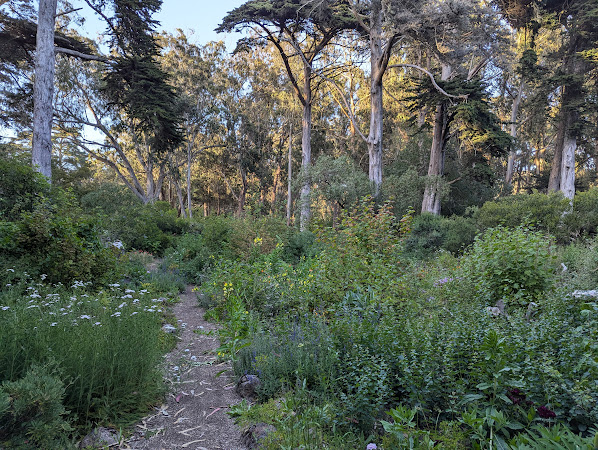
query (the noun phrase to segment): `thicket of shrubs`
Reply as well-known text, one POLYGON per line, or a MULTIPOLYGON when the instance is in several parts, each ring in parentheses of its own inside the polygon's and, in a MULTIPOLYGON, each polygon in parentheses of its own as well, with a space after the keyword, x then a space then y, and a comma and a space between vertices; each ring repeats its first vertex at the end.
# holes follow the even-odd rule
POLYGON ((574 289, 595 289, 598 282, 598 188, 577 194, 572 209, 562 196, 534 194, 492 201, 459 217, 394 215, 391 203, 377 204, 367 197, 341 213, 334 228, 322 225, 302 234, 275 217, 212 217, 183 222, 164 202, 146 206, 118 186, 104 185, 78 199, 50 185, 30 170, 6 161, 0 163, 0 446, 70 447, 78 431, 95 422, 127 423, 162 394, 160 356, 172 343, 160 329, 166 309, 163 293, 175 294, 188 282, 201 283, 201 300, 212 318, 222 321, 220 356, 232 359, 237 375, 250 374, 260 377, 259 402, 239 404, 230 411, 242 424, 265 422, 276 427, 263 444, 268 448, 363 448, 373 442, 380 448, 548 448, 551 444, 592 449, 598 415, 598 305, 595 298, 570 295, 574 289), (153 257, 149 252, 164 256, 165 273, 147 274, 145 266, 153 257), (130 253, 108 246, 119 240, 130 253))
POLYGON ((448 448, 486 447, 491 441, 507 448, 541 448, 551 442, 578 442, 590 447, 598 420, 598 390, 597 341, 598 305, 590 298, 572 298, 572 289, 596 287, 586 264, 574 261, 596 261, 596 244, 578 244, 558 250, 549 234, 541 228, 496 226, 487 229, 469 246, 457 247, 463 256, 442 252, 433 259, 414 260, 413 253, 429 251, 412 240, 418 220, 430 224, 451 220, 456 229, 462 226, 457 219, 394 217, 390 209, 367 201, 344 213, 338 229, 318 229, 316 242, 299 262, 287 259, 284 240, 269 251, 262 244, 273 239, 263 228, 259 237, 248 225, 242 227, 253 247, 240 253, 228 240, 228 252, 211 265, 203 287, 212 316, 226 323, 221 330, 221 353, 231 358, 238 374, 252 373, 261 379, 260 404, 239 406, 233 412, 241 423, 267 422, 277 426, 266 442, 267 449, 303 445, 358 448, 375 441, 379 448, 410 448, 409 439, 416 445, 444 445, 448 448), (501 299, 505 306, 489 311, 501 299), (562 273, 561 261, 570 267, 562 273))

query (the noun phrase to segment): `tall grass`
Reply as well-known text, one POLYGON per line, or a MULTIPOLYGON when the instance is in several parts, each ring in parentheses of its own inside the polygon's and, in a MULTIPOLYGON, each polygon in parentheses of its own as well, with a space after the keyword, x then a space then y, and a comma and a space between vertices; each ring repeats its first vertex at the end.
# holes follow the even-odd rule
POLYGON ((90 294, 85 284, 76 282, 71 286, 51 286, 23 277, 6 286, 0 294, 0 381, 13 381, 23 377, 31 365, 55 361, 63 372, 66 388, 65 407, 75 415, 79 425, 97 421, 126 422, 158 398, 163 391, 161 376, 158 369, 162 354, 161 319, 162 306, 160 300, 153 298, 147 290, 136 291, 113 284, 106 290, 90 294))

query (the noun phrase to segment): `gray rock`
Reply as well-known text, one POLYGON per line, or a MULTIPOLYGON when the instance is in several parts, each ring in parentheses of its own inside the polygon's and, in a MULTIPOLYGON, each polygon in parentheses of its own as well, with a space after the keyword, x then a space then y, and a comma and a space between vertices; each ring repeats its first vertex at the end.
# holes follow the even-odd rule
POLYGON ((114 431, 103 427, 98 427, 82 439, 79 445, 79 448, 84 449, 86 448, 101 449, 119 444, 119 438, 118 434, 114 431))
POLYGON ((585 297, 592 297, 597 298, 598 296, 598 290, 577 290, 572 293, 572 296, 576 298, 585 297))
POLYGON ((242 376, 237 383, 236 391, 240 396, 244 398, 255 399, 257 396, 257 389, 261 386, 261 382, 257 376, 248 374, 242 376))
POLYGON ((258 423, 251 426, 244 430, 241 436, 241 443, 249 449, 255 449, 261 447, 261 443, 268 435, 277 430, 274 426, 264 423, 258 423))
POLYGON ((166 324, 162 326, 162 330, 167 333, 172 333, 176 332, 176 327, 170 324, 166 324))

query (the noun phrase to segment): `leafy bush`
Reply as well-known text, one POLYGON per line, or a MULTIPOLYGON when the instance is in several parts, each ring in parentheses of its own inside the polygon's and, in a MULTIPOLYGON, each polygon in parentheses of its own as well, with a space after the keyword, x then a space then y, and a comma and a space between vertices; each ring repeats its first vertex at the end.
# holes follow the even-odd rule
POLYGON ((553 234, 562 233, 561 226, 561 216, 570 209, 569 200, 559 192, 548 194, 536 193, 530 194, 520 194, 504 197, 496 201, 487 202, 477 211, 475 218, 479 228, 483 230, 501 225, 512 228, 525 224, 534 226, 538 229, 553 234))
POLYGON ((462 251, 473 242, 477 231, 473 220, 469 218, 456 216, 448 218, 428 213, 424 213, 414 218, 409 236, 405 240, 405 251, 410 254, 418 258, 424 258, 430 256, 439 249, 443 249, 455 253, 462 251))
POLYGON ((598 238, 594 238, 593 240, 587 241, 580 240, 560 249, 559 254, 560 260, 567 268, 565 277, 572 288, 586 290, 595 289, 598 285, 598 238))
POLYGON ((463 261, 464 275, 467 279, 474 283, 481 298, 488 303, 492 304, 501 299, 521 305, 527 305, 528 301, 540 301, 551 287, 554 280, 554 265, 555 255, 550 240, 545 234, 522 226, 512 229, 499 226, 487 230, 483 235, 476 237, 473 247, 466 255, 463 261))
POLYGON ((382 296, 389 296, 396 287, 402 264, 399 257, 402 251, 402 240, 408 232, 411 222, 410 213, 399 220, 394 216, 390 202, 376 206, 371 198, 365 197, 352 210, 343 212, 339 229, 323 229, 319 231, 318 239, 322 247, 315 259, 319 277, 314 297, 321 299, 324 303, 338 303, 348 291, 357 291, 370 287, 382 296))
POLYGON ((27 371, 23 377, 14 381, 5 381, 0 386, 0 446, 8 448, 40 448, 61 450, 67 448, 74 448, 73 444, 67 437, 72 428, 64 416, 68 413, 62 404, 65 394, 65 388, 60 375, 52 365, 41 366, 34 363, 27 371))
POLYGON ((16 221, 23 212, 31 212, 34 206, 40 199, 48 196, 51 190, 50 186, 42 175, 34 171, 31 167, 20 164, 15 161, 0 158, 0 220, 9 222, 16 221))
POLYGON ((591 187, 588 191, 582 192, 577 192, 574 198, 573 205, 573 212, 564 216, 564 222, 569 233, 569 237, 592 236, 598 232, 598 187, 591 187))
POLYGON ((160 255, 172 242, 173 236, 182 234, 187 228, 187 223, 177 217, 177 212, 166 202, 157 201, 150 204, 144 204, 123 186, 108 184, 100 186, 97 190, 88 193, 81 198, 82 207, 97 220, 106 241, 113 242, 119 240, 123 242, 127 250, 135 249, 148 251, 160 255))

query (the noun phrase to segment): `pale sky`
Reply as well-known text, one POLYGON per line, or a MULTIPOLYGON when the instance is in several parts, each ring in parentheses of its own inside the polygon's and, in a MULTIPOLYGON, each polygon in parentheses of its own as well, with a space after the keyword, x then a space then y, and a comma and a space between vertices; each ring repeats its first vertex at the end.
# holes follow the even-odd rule
MULTIPOLYGON (((228 48, 232 50, 240 36, 236 35, 217 34, 213 30, 219 25, 226 14, 233 9, 243 4, 247 0, 163 0, 162 9, 155 17, 161 24, 159 31, 163 30, 172 33, 178 28, 182 29, 192 42, 199 44, 204 44, 213 40, 217 41, 224 40, 228 48)), ((81 0, 72 3, 78 7, 83 7, 79 14, 85 18, 86 22, 79 32, 93 39, 107 27, 87 6, 83 1, 81 0)))

